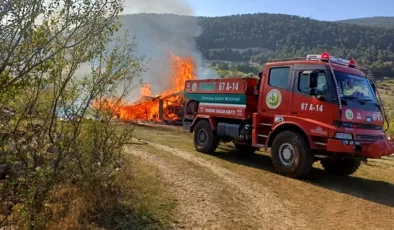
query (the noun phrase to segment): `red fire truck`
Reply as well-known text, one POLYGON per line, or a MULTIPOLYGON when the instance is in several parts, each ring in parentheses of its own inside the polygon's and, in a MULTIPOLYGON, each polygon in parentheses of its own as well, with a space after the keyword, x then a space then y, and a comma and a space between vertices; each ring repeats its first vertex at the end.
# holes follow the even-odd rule
POLYGON ((379 94, 372 79, 357 68, 355 61, 338 58, 325 53, 320 55, 309 55, 305 58, 285 60, 275 60, 265 65, 264 70, 255 78, 212 79, 206 80, 189 80, 185 82, 184 94, 187 99, 183 124, 184 129, 194 133, 194 144, 197 151, 204 153, 213 153, 220 142, 232 142, 241 153, 253 153, 256 149, 270 150, 273 163, 278 173, 291 177, 303 177, 309 173, 314 162, 319 160, 327 172, 338 175, 350 175, 358 169, 362 160, 390 155, 394 152, 393 139, 384 133, 384 123, 387 121, 379 94))

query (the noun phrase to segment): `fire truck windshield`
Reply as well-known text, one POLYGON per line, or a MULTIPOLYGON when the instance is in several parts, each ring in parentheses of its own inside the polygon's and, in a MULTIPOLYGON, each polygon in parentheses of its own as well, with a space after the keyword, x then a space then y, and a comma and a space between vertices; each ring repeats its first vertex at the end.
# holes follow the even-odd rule
POLYGON ((337 80, 339 88, 340 97, 344 100, 351 99, 356 99, 360 101, 369 101, 377 104, 376 98, 371 85, 367 78, 343 72, 335 71, 335 76, 337 80))

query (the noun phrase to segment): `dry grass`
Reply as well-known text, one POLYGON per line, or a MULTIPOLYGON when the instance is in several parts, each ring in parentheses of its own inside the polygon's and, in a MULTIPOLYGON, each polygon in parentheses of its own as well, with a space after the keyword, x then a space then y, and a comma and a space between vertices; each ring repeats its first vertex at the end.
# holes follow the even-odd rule
POLYGON ((133 155, 137 155, 151 164, 158 166, 166 182, 171 184, 170 189, 177 199, 176 219, 175 228, 195 228, 204 229, 208 228, 225 229, 243 229, 258 226, 262 223, 268 228, 272 228, 287 229, 291 227, 301 226, 305 226, 304 222, 302 218, 298 219, 284 208, 282 202, 265 189, 240 177, 235 173, 216 165, 212 164, 208 161, 191 155, 187 152, 173 149, 159 144, 151 143, 149 146, 129 148, 127 152, 133 155), (280 213, 286 220, 284 221, 277 218, 276 213, 280 213))
POLYGON ((168 229, 170 225, 172 225, 174 217, 175 201, 175 197, 170 193, 169 184, 165 182, 157 166, 148 163, 140 158, 131 155, 127 155, 131 162, 129 169, 134 179, 133 188, 133 192, 136 196, 135 199, 131 200, 129 204, 133 209, 132 223, 128 225, 133 229, 168 229))
MULTIPOLYGON (((347 177, 337 177, 328 175, 321 169, 320 164, 316 162, 315 169, 307 180, 295 180, 279 176, 275 173, 268 153, 260 153, 249 156, 243 156, 236 152, 231 145, 220 145, 215 155, 206 155, 198 153, 194 150, 191 134, 182 132, 181 128, 168 130, 164 128, 157 129, 137 127, 134 132, 135 137, 183 151, 193 157, 201 159, 234 173, 248 183, 255 183, 261 188, 268 189, 268 193, 280 200, 284 208, 296 217, 305 220, 306 228, 325 228, 332 229, 343 228, 358 229, 362 228, 371 229, 387 229, 394 225, 394 219, 390 218, 394 215, 394 158, 387 158, 369 161, 368 164, 363 164, 359 171, 353 176, 347 177)), ((234 205, 242 206, 236 201, 224 206, 230 197, 237 197, 235 191, 222 191, 216 202, 224 207, 223 211, 230 219, 239 217, 240 213, 234 212, 234 205)), ((156 152, 159 155, 169 150, 156 152)), ((289 217, 284 216, 283 222, 289 217)), ((201 169, 201 174, 207 174, 201 169)), ((236 221, 235 226, 242 221, 236 221)), ((191 161, 192 165, 198 162, 191 161)), ((270 224, 263 221, 261 224, 270 224)), ((280 212, 277 217, 281 218, 280 212)), ((177 159, 176 161, 186 161, 177 159)))
MULTIPOLYGON (((148 146, 133 146, 126 149, 130 154, 136 156, 142 160, 159 169, 162 180, 167 186, 174 198, 172 201, 176 204, 176 220, 173 221, 173 226, 180 228, 189 228, 194 227, 203 228, 209 226, 214 221, 218 221, 217 216, 220 216, 219 208, 216 204, 216 197, 211 195, 218 194, 218 189, 223 189, 220 185, 220 181, 209 173, 209 170, 189 162, 186 162, 168 152, 146 145, 148 146)), ((225 220, 222 216, 221 220, 225 220)), ((226 222, 220 221, 224 224, 226 222)))
MULTIPOLYGON (((164 182, 161 173, 157 167, 146 162, 137 157, 128 154, 124 163, 125 166, 119 171, 114 181, 115 187, 109 190, 105 188, 95 188, 82 190, 71 184, 58 186, 53 189, 48 196, 45 206, 45 210, 47 219, 42 220, 45 225, 45 229, 136 229, 169 229, 173 223, 175 204, 175 198, 169 191, 169 184, 164 182)), ((10 220, 14 217, 18 218, 18 212, 20 208, 17 204, 13 209, 14 216, 10 216, 10 220)), ((17 223, 22 225, 25 223, 17 223)))

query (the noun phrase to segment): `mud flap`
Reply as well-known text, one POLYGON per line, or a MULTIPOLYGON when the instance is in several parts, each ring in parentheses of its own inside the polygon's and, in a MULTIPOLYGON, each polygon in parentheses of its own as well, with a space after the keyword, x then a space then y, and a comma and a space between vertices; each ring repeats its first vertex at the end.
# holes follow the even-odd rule
POLYGON ((190 131, 191 129, 191 127, 192 121, 188 119, 184 118, 182 120, 182 125, 184 130, 186 131, 190 131))

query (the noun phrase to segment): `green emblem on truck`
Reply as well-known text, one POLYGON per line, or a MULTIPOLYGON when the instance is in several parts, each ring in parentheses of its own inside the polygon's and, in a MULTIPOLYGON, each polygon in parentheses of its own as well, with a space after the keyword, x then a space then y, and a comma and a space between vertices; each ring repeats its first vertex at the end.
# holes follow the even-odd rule
POLYGON ((279 90, 275 89, 273 89, 269 91, 266 97, 266 102, 267 106, 271 109, 275 109, 279 107, 281 103, 282 97, 282 96, 279 90))
POLYGON ((348 120, 352 120, 354 116, 353 111, 349 109, 348 108, 345 112, 345 116, 348 120))

